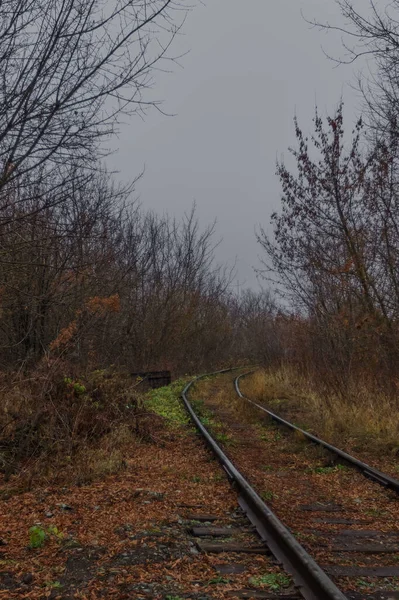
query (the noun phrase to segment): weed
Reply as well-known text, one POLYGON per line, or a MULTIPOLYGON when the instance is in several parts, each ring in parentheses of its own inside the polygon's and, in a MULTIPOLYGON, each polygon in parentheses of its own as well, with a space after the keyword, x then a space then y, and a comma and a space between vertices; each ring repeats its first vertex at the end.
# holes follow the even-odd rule
POLYGON ((193 408, 199 417, 203 425, 211 430, 214 437, 217 442, 227 445, 232 442, 231 436, 219 430, 223 428, 223 424, 215 418, 214 414, 205 407, 203 400, 194 399, 192 403, 193 408))
POLYGON ((356 585, 362 588, 366 588, 371 589, 375 587, 375 584, 371 582, 368 582, 363 579, 359 579, 356 581, 356 585))
POLYGON ((377 517, 381 517, 387 514, 386 511, 379 509, 367 509, 365 512, 366 515, 369 516, 377 517))
POLYGON ((45 530, 40 526, 36 525, 29 528, 29 544, 30 548, 41 548, 44 544, 46 540, 47 536, 45 530))
POLYGON ((217 576, 208 581, 208 585, 219 584, 226 584, 230 583, 231 580, 227 578, 225 578, 221 576, 217 576))
POLYGON ((77 396, 81 395, 85 393, 86 393, 86 389, 85 385, 78 381, 74 381, 74 380, 68 377, 64 377, 64 382, 69 390, 73 391, 77 396))
POLYGON ((171 385, 156 389, 148 393, 146 403, 147 408, 157 414, 165 418, 168 425, 174 428, 189 424, 190 420, 180 400, 180 394, 186 383, 181 379, 173 382, 171 385))
POLYGON ((214 437, 215 437, 216 440, 221 443, 227 445, 232 441, 230 435, 222 432, 217 432, 214 437))
POLYGON ((273 500, 274 496, 273 492, 269 491, 265 491, 261 493, 261 498, 265 501, 269 501, 273 500))
POLYGON ((48 527, 47 532, 48 535, 51 535, 55 537, 58 541, 62 541, 64 539, 64 535, 57 527, 52 525, 53 526, 48 527))
POLYGON ((289 586, 291 582, 290 578, 283 574, 277 573, 271 573, 258 577, 254 577, 249 580, 252 585, 259 587, 263 586, 267 586, 271 590, 278 591, 282 588, 289 586))
POLYGON ((192 482, 195 483, 200 483, 202 480, 200 476, 194 475, 191 479, 192 482))
POLYGON ((64 534, 55 526, 51 526, 45 529, 39 525, 34 525, 29 530, 29 547, 33 549, 41 548, 49 537, 53 537, 59 542, 64 539, 64 534))
POLYGON ((54 589, 62 589, 63 587, 63 585, 58 581, 49 581, 51 582, 46 582, 46 587, 48 587, 54 589))

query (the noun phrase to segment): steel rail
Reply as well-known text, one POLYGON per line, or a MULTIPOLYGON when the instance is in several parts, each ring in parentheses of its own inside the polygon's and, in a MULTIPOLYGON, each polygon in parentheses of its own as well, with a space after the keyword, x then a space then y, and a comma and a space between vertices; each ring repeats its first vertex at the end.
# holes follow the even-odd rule
POLYGON ((231 481, 239 491, 239 503, 250 521, 255 527, 262 540, 266 543, 275 557, 283 566, 286 572, 291 575, 298 590, 305 600, 347 600, 346 596, 339 590, 333 582, 263 501, 225 454, 210 434, 194 411, 187 397, 188 392, 193 384, 202 377, 230 372, 236 369, 226 369, 220 371, 195 378, 186 386, 181 395, 182 399, 187 410, 196 427, 204 438, 207 444, 216 456, 231 481))
POLYGON ((236 391, 239 397, 247 401, 267 414, 276 422, 292 430, 300 433, 313 443, 320 445, 341 458, 347 463, 358 469, 364 476, 381 485, 394 491, 399 495, 399 480, 396 479, 374 468, 350 455, 344 451, 332 445, 291 423, 257 403, 243 395, 240 389, 239 384, 240 379, 255 372, 253 371, 241 374, 234 381, 236 391))

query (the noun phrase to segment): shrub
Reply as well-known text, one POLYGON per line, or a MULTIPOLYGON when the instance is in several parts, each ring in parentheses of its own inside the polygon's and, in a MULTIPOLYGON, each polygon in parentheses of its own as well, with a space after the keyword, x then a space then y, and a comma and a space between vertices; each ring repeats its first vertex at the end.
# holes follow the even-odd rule
POLYGON ((109 472, 124 465, 123 454, 120 450, 132 436, 147 436, 148 424, 144 415, 142 401, 130 376, 113 369, 100 370, 78 377, 70 365, 57 360, 52 363, 43 363, 29 378, 13 380, 11 397, 5 391, 10 389, 10 383, 4 375, 2 387, 0 378, 0 394, 2 398, 0 417, 0 468, 8 479, 12 473, 20 473, 32 481, 45 473, 59 479, 79 471, 79 478, 84 478, 82 472, 86 463, 92 476, 99 471, 95 463, 95 455, 97 451, 105 470, 109 472))

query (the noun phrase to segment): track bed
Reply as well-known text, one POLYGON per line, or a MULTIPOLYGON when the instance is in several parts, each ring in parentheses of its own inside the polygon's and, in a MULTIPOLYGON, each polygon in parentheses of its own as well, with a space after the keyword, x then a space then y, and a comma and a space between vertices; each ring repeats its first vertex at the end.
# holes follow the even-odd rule
POLYGON ((303 438, 288 433, 273 425, 269 419, 247 405, 233 392, 233 374, 223 374, 215 379, 197 383, 191 398, 203 401, 196 403, 198 410, 232 461, 286 526, 294 533, 295 537, 344 593, 347 598, 373 598, 378 599, 399 598, 398 586, 399 576, 399 503, 397 494, 368 480, 355 470, 339 462, 337 458, 306 442, 303 438))

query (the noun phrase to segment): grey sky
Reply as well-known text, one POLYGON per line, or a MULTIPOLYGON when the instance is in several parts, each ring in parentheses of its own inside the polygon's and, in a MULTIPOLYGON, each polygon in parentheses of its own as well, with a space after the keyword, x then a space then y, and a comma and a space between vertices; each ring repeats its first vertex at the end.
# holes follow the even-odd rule
POLYGON ((175 55, 189 49, 190 54, 182 59, 183 69, 169 64, 173 73, 156 75, 155 96, 164 101, 163 110, 177 115, 169 118, 151 110, 143 123, 137 116, 122 127, 116 145, 120 150, 109 159, 110 166, 119 170, 123 179, 130 179, 145 166, 145 175, 138 185, 137 190, 144 207, 180 216, 196 201, 201 222, 206 223, 216 218, 218 235, 224 239, 217 251, 217 259, 232 263, 237 256, 238 279, 242 285, 256 287, 257 283, 253 268, 259 265, 259 250, 253 230, 260 223, 267 227, 271 213, 279 204, 280 187, 275 174, 275 157, 281 157, 294 142, 293 115, 297 114, 304 128, 310 128, 316 101, 322 113, 331 112, 343 94, 346 105, 347 120, 353 120, 359 100, 347 82, 354 81, 354 67, 336 67, 322 54, 321 45, 335 53, 341 52, 340 37, 311 29, 301 16, 301 9, 310 17, 342 22, 334 0, 208 0, 205 6, 199 5, 189 16, 182 35, 174 45, 175 55))

